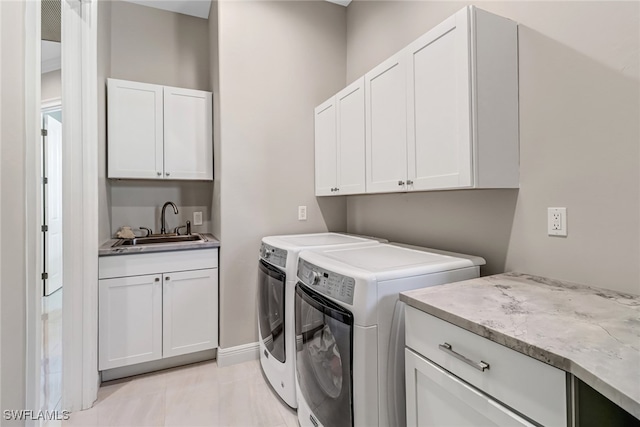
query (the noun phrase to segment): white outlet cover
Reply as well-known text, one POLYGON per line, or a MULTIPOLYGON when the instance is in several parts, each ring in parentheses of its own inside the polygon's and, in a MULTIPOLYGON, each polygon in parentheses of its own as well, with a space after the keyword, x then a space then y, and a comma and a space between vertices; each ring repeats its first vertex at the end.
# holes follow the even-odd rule
POLYGON ((548 235, 552 236, 567 237, 567 209, 564 207, 549 207, 548 210, 548 235))
POLYGON ((194 225, 202 225, 202 212, 194 212, 193 215, 193 221, 194 225))
POLYGON ((298 206, 298 220, 303 221, 307 220, 307 206, 298 206))

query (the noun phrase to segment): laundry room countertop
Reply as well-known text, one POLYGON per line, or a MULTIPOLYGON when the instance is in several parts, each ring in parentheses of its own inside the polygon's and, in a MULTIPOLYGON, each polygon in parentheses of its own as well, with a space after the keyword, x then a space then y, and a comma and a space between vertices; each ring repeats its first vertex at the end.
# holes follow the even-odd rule
POLYGON ((605 290, 547 278, 517 273, 507 273, 400 293, 400 299, 408 305, 502 345, 571 373, 635 417, 640 419, 640 296, 605 290))
POLYGON ((190 250, 207 249, 220 247, 220 242, 216 237, 209 233, 197 233, 202 236, 203 240, 199 241, 185 242, 180 242, 148 244, 140 244, 133 246, 115 246, 113 245, 123 239, 109 239, 100 246, 98 252, 99 257, 105 256, 134 254, 145 253, 190 250))

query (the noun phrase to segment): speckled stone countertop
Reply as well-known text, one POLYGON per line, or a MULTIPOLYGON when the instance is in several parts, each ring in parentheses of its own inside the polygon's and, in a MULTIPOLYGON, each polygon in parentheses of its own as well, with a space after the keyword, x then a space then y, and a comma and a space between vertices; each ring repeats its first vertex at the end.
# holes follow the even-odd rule
POLYGON ((573 374, 640 420, 640 297, 628 294, 518 273, 506 273, 401 293, 400 299, 411 306, 505 346, 573 374))
POLYGON ((220 242, 216 237, 209 233, 198 233, 203 237, 203 241, 187 242, 180 242, 153 244, 141 244, 133 246, 112 246, 122 239, 111 239, 103 243, 99 248, 98 256, 103 256, 120 255, 172 251, 206 249, 220 247, 220 242))

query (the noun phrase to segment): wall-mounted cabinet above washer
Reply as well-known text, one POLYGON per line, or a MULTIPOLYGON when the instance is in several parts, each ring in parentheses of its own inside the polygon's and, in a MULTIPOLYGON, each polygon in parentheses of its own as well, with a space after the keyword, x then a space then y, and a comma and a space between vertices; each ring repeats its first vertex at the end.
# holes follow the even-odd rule
MULTIPOLYGON (((376 193, 478 188, 519 188, 518 69, 517 23, 469 5, 446 20, 364 75, 366 186, 357 193, 376 193)), ((322 157, 316 156, 316 177, 321 176, 327 164, 322 157)), ((316 153, 321 152, 324 140, 316 138, 316 153)), ((316 195, 322 195, 316 180, 316 195)))
POLYGON ((113 79, 108 79, 108 178, 153 179, 199 180, 213 180, 212 109, 212 94, 209 92, 113 79))
POLYGON ((315 109, 315 164, 316 196, 357 194, 365 192, 365 111, 364 78, 360 78, 315 109))

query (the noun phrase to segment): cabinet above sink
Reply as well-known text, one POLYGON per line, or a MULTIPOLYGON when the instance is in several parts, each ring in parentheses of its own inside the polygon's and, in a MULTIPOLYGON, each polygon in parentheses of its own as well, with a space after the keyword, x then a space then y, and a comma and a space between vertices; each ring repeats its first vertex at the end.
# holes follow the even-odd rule
POLYGON ((114 79, 108 79, 108 177, 118 179, 213 180, 212 110, 212 93, 208 92, 114 79))

